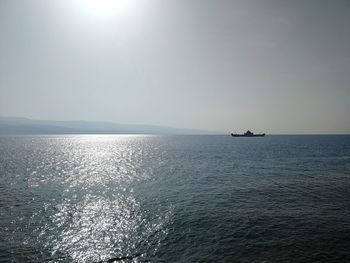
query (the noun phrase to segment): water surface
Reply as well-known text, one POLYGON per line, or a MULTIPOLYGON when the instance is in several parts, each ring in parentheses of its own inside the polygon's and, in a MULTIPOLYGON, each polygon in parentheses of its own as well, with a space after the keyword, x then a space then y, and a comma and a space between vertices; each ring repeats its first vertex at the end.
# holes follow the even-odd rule
POLYGON ((156 136, 126 135, 61 135, 57 136, 0 136, 0 262, 106 262, 113 259, 123 262, 350 262, 350 136, 267 136, 263 138, 232 138, 228 136, 156 136))

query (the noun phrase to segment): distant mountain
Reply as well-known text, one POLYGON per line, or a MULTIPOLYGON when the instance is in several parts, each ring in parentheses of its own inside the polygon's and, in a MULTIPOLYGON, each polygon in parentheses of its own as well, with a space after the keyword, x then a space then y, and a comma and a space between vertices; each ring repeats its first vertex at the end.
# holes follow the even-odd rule
POLYGON ((35 120, 24 118, 0 117, 0 134, 214 134, 212 132, 190 129, 182 129, 170 127, 153 125, 131 124, 119 124, 108 122, 99 122, 79 121, 63 121, 41 120, 35 120))

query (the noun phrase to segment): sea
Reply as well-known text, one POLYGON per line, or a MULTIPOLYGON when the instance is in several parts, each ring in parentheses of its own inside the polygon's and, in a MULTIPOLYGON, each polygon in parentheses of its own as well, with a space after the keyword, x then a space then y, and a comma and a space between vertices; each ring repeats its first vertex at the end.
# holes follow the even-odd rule
POLYGON ((228 135, 179 135, 175 136, 137 135, 33 135, 19 136, 1 135, 0 140, 0 262, 209 262, 350 262, 350 135, 270 135, 258 138, 233 138, 228 135))

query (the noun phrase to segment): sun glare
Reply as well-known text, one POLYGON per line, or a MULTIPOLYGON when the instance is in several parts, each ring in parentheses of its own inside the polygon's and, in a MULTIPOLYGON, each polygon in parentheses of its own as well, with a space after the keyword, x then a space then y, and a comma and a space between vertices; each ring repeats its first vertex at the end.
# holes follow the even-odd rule
POLYGON ((126 11, 126 10, 132 1, 133 0, 81 0, 77 1, 79 4, 79 8, 84 10, 84 11, 87 15, 102 19, 107 19, 112 18, 119 15, 123 15, 126 11))

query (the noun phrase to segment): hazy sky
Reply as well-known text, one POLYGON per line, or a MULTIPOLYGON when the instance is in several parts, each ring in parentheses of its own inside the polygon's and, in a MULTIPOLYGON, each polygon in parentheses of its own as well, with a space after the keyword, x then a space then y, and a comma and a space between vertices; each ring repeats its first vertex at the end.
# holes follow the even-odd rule
POLYGON ((210 0, 0 0, 0 116, 18 116, 39 119, 70 120, 74 119, 151 124, 234 132, 240 132, 249 129, 270 133, 350 133, 350 0, 210 0))

